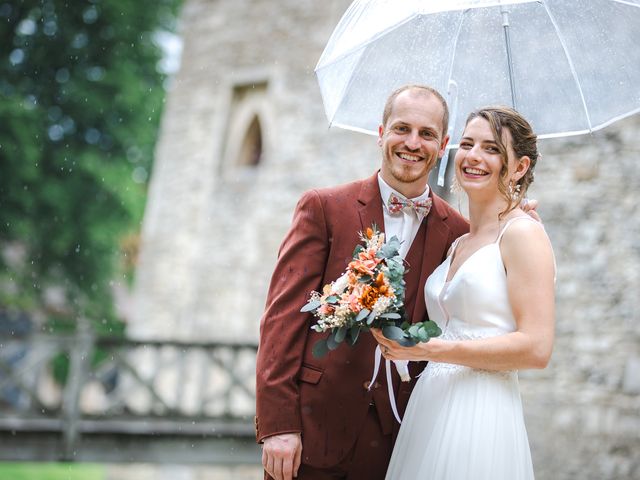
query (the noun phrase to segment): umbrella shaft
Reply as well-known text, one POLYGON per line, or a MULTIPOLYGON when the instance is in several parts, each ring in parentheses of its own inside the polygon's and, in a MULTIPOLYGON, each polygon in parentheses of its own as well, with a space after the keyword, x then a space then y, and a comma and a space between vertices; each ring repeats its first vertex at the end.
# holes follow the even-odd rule
POLYGON ((505 44, 507 56, 509 79, 510 83, 512 103, 512 107, 517 110, 514 73, 513 68, 509 30, 509 15, 507 10, 502 5, 501 10, 505 40, 505 44))

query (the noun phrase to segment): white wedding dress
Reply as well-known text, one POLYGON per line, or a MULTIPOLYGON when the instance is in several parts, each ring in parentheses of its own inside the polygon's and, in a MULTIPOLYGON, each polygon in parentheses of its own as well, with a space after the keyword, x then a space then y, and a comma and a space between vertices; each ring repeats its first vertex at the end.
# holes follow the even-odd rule
MULTIPOLYGON (((519 390, 517 371, 501 372, 480 370, 453 364, 430 362, 421 375, 411 396, 393 452, 386 480, 518 480, 533 479, 534 475, 519 390)), ((426 303, 430 318, 444 331, 441 338, 454 340, 486 338, 514 331, 516 326, 507 295, 506 274, 499 247, 500 238, 512 221, 530 217, 517 217, 506 223, 495 243, 482 246, 463 263, 450 281, 446 282, 453 253, 429 277, 425 286, 426 303)))

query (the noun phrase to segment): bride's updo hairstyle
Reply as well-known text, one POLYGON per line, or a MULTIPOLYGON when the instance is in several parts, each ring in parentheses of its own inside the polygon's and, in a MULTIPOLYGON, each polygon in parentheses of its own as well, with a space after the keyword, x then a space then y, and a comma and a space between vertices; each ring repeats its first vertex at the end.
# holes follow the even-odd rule
POLYGON ((528 121, 522 115, 512 108, 503 106, 491 106, 482 108, 471 113, 468 117, 465 125, 475 118, 479 117, 488 121, 502 158, 502 166, 498 188, 507 200, 508 204, 506 210, 500 213, 500 217, 517 207, 526 195, 529 185, 534 181, 534 169, 540 155, 537 148, 537 137, 528 121), (526 155, 530 158, 530 165, 526 173, 513 185, 509 186, 508 171, 508 161, 507 148, 503 134, 505 128, 510 131, 512 139, 511 146, 517 160, 526 155))

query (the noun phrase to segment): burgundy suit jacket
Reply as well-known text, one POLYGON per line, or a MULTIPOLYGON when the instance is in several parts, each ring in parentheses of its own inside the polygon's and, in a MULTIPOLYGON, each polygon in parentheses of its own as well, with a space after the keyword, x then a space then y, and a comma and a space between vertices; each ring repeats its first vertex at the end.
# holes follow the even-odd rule
MULTIPOLYGON (((375 223, 380 229, 384 228, 383 206, 376 173, 369 178, 340 186, 306 192, 298 202, 291 227, 282 244, 269 289, 265 311, 260 323, 260 337, 256 373, 256 437, 260 442, 266 437, 281 433, 302 432, 304 463, 320 469, 338 464, 351 451, 373 398, 384 433, 392 433, 395 424, 388 396, 385 375, 382 370, 370 391, 366 388, 373 372, 375 343, 371 334, 363 333, 353 348, 344 343, 321 359, 311 355, 314 342, 328 335, 314 332, 310 328, 315 321, 310 313, 300 313, 300 309, 307 301, 312 290, 321 291, 323 285, 335 280, 343 273, 359 240, 358 233, 375 223)), ((427 277, 443 261, 452 242, 468 230, 468 223, 443 200, 432 194, 433 206, 430 214, 422 223, 406 257, 409 267, 405 277, 406 283, 405 302, 407 314, 413 322, 425 320, 426 310, 423 289, 427 277)), ((405 407, 414 382, 400 384, 394 368, 395 397, 402 412, 405 407)), ((413 364, 412 378, 420 370, 413 364)))

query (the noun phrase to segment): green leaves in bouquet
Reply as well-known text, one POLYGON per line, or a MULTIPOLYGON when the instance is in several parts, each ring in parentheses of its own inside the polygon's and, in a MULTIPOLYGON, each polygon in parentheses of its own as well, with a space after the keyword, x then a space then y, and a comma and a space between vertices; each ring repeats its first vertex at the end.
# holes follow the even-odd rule
POLYGON ((315 311, 319 306, 320 308, 321 302, 318 300, 309 300, 309 302, 302 307, 300 311, 301 312, 303 313, 315 311))
POLYGON ((428 342, 431 338, 436 337, 441 335, 442 331, 435 322, 429 320, 412 324, 405 322, 399 327, 394 325, 383 326, 382 332, 385 337, 396 342, 405 347, 410 347, 415 345, 420 342, 424 343, 428 342))
POLYGON ((399 327, 392 325, 383 327, 382 332, 385 337, 389 339, 397 341, 403 339, 405 335, 405 331, 399 327))
POLYGON ((394 257, 398 256, 400 246, 400 242, 396 236, 393 236, 385 243, 379 251, 377 255, 378 257, 387 259, 388 260, 394 257))
POLYGON ((341 343, 345 342, 351 346, 355 344, 358 338, 360 331, 363 327, 360 325, 356 325, 349 327, 345 326, 341 327, 333 328, 327 338, 317 340, 312 349, 313 357, 320 358, 327 354, 331 350, 335 350, 341 343))
POLYGON ((324 339, 317 340, 312 349, 312 353, 315 358, 320 358, 324 356, 328 353, 329 349, 328 347, 327 340, 327 339, 322 338, 324 339))
POLYGON ((442 331, 435 322, 428 320, 423 322, 419 322, 409 326, 406 330, 409 339, 415 341, 416 343, 421 342, 428 342, 431 338, 436 337, 441 335, 442 331))

